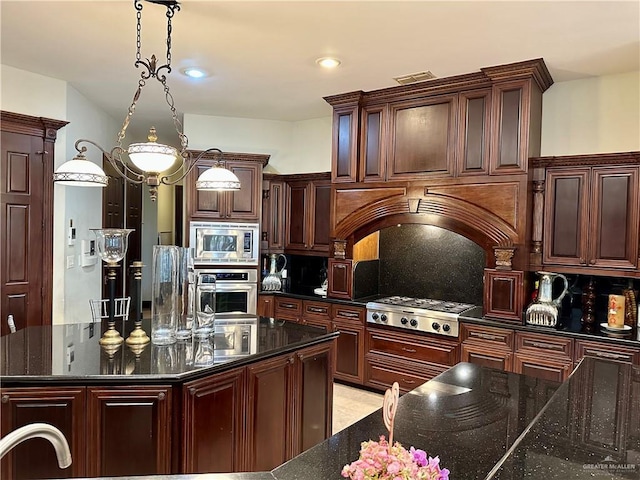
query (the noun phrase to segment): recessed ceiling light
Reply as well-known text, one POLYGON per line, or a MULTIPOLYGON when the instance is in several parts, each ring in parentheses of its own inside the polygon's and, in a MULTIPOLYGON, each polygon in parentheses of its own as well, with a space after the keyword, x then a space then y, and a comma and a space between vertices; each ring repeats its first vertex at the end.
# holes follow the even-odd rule
POLYGON ((195 67, 188 67, 181 70, 183 74, 191 78, 203 78, 207 76, 208 76, 208 74, 205 70, 195 67))
POLYGON ((335 68, 341 64, 341 62, 337 59, 330 57, 323 57, 316 60, 316 63, 322 67, 332 69, 330 68, 335 68))

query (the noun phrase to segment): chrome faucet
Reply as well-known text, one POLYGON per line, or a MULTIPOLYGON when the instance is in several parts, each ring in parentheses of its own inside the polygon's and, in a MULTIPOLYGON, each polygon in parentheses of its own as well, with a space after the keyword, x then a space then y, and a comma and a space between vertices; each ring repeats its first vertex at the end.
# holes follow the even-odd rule
POLYGON ((44 423, 32 423, 24 426, 13 431, 0 440, 0 459, 13 448, 27 439, 39 437, 48 440, 53 446, 55 450, 59 466, 62 469, 69 467, 72 462, 71 455, 68 443, 62 432, 57 428, 51 425, 44 423))

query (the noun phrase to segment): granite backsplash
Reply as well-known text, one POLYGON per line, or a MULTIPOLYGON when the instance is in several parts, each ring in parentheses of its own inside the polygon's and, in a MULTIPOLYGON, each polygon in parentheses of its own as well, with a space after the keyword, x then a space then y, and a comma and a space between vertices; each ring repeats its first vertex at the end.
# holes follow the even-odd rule
POLYGON ((420 298, 429 298, 470 303, 482 306, 483 290, 483 275, 486 261, 485 252, 481 247, 465 237, 456 233, 436 226, 416 224, 403 224, 398 226, 386 228, 380 231, 379 244, 379 260, 360 262, 356 267, 354 274, 354 299, 378 295, 401 295, 420 298))

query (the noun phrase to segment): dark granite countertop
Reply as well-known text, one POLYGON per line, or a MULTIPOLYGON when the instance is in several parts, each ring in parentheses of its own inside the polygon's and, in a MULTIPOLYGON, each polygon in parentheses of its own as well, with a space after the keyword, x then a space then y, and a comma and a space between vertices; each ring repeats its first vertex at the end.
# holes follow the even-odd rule
MULTIPOLYGON (((168 346, 147 344, 140 352, 123 344, 114 352, 109 352, 99 345, 100 323, 80 323, 28 328, 0 338, 0 374, 3 387, 37 385, 43 381, 65 384, 135 383, 180 382, 205 376, 332 339, 337 336, 337 332, 327 333, 322 329, 306 325, 247 315, 237 315, 216 321, 216 332, 212 357, 203 355, 203 349, 191 341, 180 341, 168 346), (238 343, 245 341, 245 351, 231 350, 228 346, 238 343), (244 341, 241 336, 242 332, 247 332, 244 341)), ((142 325, 146 332, 150 332, 149 323, 145 320, 142 325)))
POLYGON ((496 320, 487 317, 483 317, 481 307, 475 307, 462 313, 459 318, 460 322, 472 323, 520 331, 550 335, 570 337, 585 340, 589 340, 599 342, 605 342, 620 345, 626 345, 640 348, 640 341, 636 340, 637 336, 619 336, 615 334, 607 334, 601 331, 597 331, 593 333, 587 333, 581 330, 580 326, 573 326, 559 322, 557 327, 534 326, 512 322, 508 322, 496 320))

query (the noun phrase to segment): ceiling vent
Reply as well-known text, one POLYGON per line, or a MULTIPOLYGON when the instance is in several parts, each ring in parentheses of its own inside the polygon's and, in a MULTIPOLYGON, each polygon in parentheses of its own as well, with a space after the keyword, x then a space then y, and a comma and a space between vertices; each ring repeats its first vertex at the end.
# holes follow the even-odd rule
POLYGON ((415 73, 398 77, 394 77, 394 80, 401 85, 405 85, 419 82, 429 80, 436 78, 436 76, 430 71, 423 72, 415 73))

